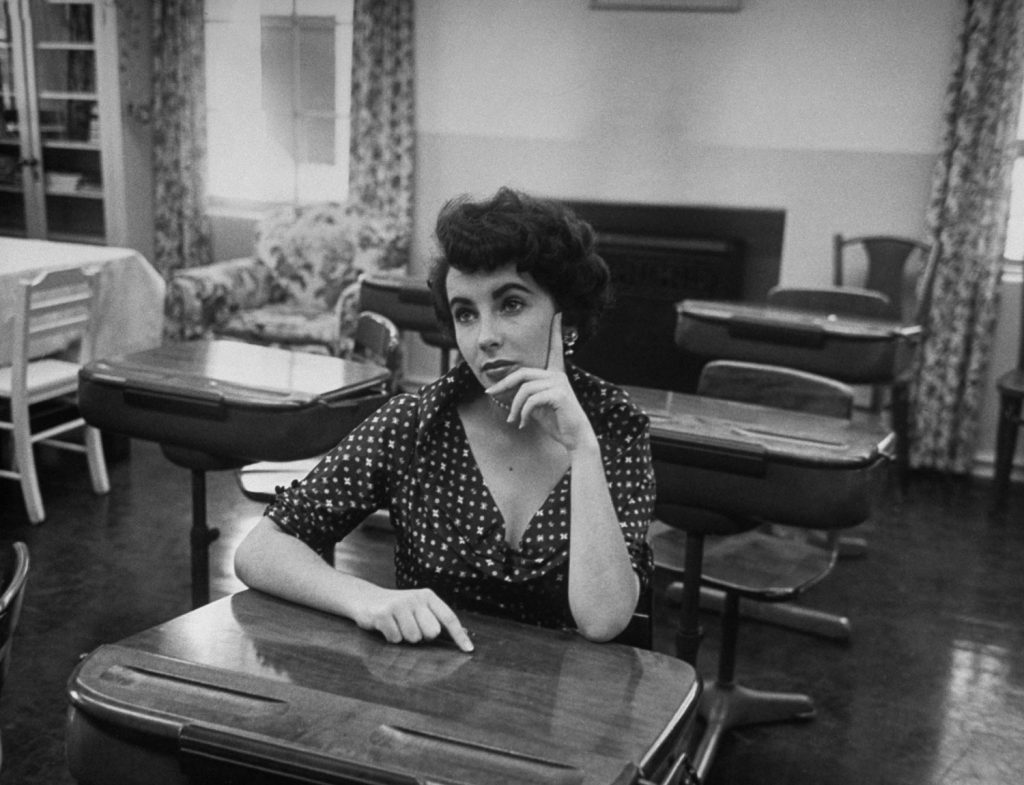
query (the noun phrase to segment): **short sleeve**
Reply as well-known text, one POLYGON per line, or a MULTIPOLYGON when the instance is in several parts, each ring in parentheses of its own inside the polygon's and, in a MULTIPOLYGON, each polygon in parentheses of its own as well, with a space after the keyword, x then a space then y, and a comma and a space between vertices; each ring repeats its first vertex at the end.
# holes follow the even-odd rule
POLYGON ((315 466, 305 478, 282 490, 265 512, 282 530, 295 536, 320 553, 326 552, 371 513, 389 506, 394 484, 399 475, 411 463, 418 413, 416 396, 400 395, 391 399, 356 428, 315 466))
POLYGON ((606 415, 605 432, 609 434, 608 444, 603 449, 606 479, 634 570, 640 579, 642 589, 648 589, 653 572, 653 554, 647 542, 648 529, 654 513, 656 487, 651 454, 648 417, 631 405, 620 405, 612 408, 606 415))

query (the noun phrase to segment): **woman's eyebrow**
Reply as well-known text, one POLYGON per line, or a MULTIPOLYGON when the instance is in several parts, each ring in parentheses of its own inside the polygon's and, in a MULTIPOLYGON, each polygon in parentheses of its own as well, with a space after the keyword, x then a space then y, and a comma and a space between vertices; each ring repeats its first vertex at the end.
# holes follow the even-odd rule
MULTIPOLYGON (((534 291, 524 284, 517 282, 508 282, 495 289, 491 294, 491 300, 499 300, 510 292, 517 291, 527 294, 532 294, 534 291)), ((449 299, 449 307, 453 308, 457 306, 467 306, 471 307, 475 305, 474 300, 468 296, 456 295, 449 299)))
POLYGON ((473 301, 470 298, 461 296, 456 296, 449 299, 449 307, 455 307, 456 305, 471 306, 473 305, 473 301))
POLYGON ((511 291, 520 291, 529 294, 533 293, 529 287, 519 282, 509 282, 497 288, 492 294, 492 299, 499 299, 511 291))

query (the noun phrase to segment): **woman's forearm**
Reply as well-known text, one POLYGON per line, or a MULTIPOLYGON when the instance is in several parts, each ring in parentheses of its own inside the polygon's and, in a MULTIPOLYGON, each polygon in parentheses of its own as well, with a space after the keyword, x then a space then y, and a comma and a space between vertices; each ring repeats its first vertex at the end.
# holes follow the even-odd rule
POLYGON ((291 601, 352 619, 362 625, 361 612, 382 589, 374 584, 335 569, 304 543, 279 529, 271 518, 263 517, 236 550, 234 564, 237 577, 248 586, 291 601))
POLYGON ((639 581, 633 569, 605 475, 599 446, 595 440, 577 449, 571 456, 571 527, 569 551, 569 603, 580 634, 594 640, 609 640, 625 629, 635 609, 639 594, 639 581))
POLYGON ((235 567, 237 576, 249 586, 300 604, 352 619, 363 629, 379 631, 390 642, 432 640, 445 630, 463 651, 473 651, 473 644, 455 613, 430 589, 400 590, 385 588, 333 568, 302 542, 280 530, 272 520, 264 517, 236 550, 235 567))

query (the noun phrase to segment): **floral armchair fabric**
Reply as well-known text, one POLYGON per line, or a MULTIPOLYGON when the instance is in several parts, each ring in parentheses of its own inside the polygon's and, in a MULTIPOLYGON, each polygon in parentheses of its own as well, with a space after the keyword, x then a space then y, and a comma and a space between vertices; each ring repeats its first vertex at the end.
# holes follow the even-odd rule
POLYGON ((354 204, 322 203, 303 206, 288 206, 274 210, 262 219, 256 230, 254 255, 176 271, 169 283, 165 309, 168 338, 179 340, 213 337, 231 337, 258 343, 289 345, 341 355, 347 353, 359 314, 358 281, 361 274, 404 269, 407 258, 407 237, 396 222, 354 204))

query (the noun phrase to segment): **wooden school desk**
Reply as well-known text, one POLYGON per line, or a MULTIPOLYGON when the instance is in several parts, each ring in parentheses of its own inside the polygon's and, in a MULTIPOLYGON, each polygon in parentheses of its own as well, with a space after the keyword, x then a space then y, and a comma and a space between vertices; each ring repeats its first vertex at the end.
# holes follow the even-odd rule
MULTIPOLYGON (((626 387, 633 401, 650 416, 652 449, 658 490, 658 502, 697 508, 739 517, 757 517, 781 524, 818 529, 845 528, 865 521, 872 513, 879 484, 892 453, 893 433, 874 422, 852 421, 668 391, 626 387)), ((699 580, 684 582, 684 598, 677 644, 679 656, 695 664, 699 639, 699 580)), ((700 576, 703 538, 692 532, 687 539, 687 575, 700 576)))
POLYGON ((79 406, 85 420, 100 429, 160 443, 168 459, 191 470, 193 506, 192 541, 192 605, 200 606, 209 600, 208 547, 218 534, 207 527, 205 501, 205 471, 233 468, 261 460, 291 461, 325 453, 387 399, 388 369, 375 365, 233 341, 223 340, 173 343, 142 352, 94 361, 80 371, 79 406))
POLYGON ((536 628, 470 613, 460 615, 474 642, 475 652, 463 653, 450 642, 390 645, 377 633, 360 630, 354 623, 247 590, 113 644, 99 647, 81 662, 69 680, 68 759, 71 773, 81 785, 175 785, 188 782, 286 782, 409 785, 420 783, 535 785, 606 785, 668 780, 695 714, 700 685, 692 668, 677 658, 616 644, 593 644, 573 633, 536 628))
POLYGON ((883 319, 856 317, 774 305, 694 300, 685 300, 677 304, 676 346, 683 352, 706 359, 726 359, 780 365, 826 376, 848 384, 886 386, 890 390, 892 424, 897 436, 895 447, 896 468, 902 488, 909 483, 910 377, 914 356, 923 335, 922 326, 883 319))
POLYGON ((780 365, 819 374, 850 384, 890 384, 908 371, 923 330, 917 325, 905 325, 895 321, 818 313, 801 309, 759 304, 694 300, 685 300, 677 304, 676 345, 685 352, 709 359, 727 359, 780 365))

